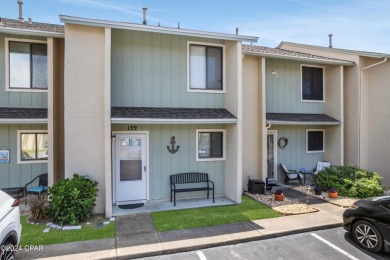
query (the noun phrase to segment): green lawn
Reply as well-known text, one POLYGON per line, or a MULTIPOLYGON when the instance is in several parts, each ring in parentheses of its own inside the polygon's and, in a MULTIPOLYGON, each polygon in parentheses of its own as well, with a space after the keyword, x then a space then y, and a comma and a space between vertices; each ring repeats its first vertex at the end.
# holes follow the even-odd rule
POLYGON ((32 245, 46 245, 62 243, 71 242, 90 240, 100 239, 105 238, 111 238, 115 237, 116 233, 116 223, 114 222, 104 226, 99 229, 95 229, 93 225, 89 226, 85 226, 80 230, 72 230, 60 231, 52 229, 47 233, 43 233, 43 230, 48 227, 45 225, 33 225, 28 223, 26 215, 21 217, 22 229, 21 246, 32 245))
POLYGON ((246 196, 242 196, 242 204, 237 205, 212 207, 192 209, 178 210, 155 212, 152 213, 152 217, 157 230, 158 231, 164 231, 177 230, 210 226, 255 220, 283 216, 281 214, 264 205, 257 202, 246 196))

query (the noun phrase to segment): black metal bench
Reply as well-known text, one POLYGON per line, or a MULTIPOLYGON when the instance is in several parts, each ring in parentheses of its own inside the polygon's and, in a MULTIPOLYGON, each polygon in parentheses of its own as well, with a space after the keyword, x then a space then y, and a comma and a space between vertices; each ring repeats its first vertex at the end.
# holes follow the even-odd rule
POLYGON ((170 200, 172 203, 172 195, 173 193, 174 202, 174 206, 176 206, 176 193, 183 192, 203 191, 207 191, 207 198, 209 198, 209 191, 212 191, 213 199, 213 203, 215 202, 214 195, 214 183, 208 179, 208 175, 209 174, 205 173, 189 172, 191 173, 183 173, 172 175, 170 175, 171 195, 170 200), (190 187, 179 187, 183 185, 180 184, 190 184, 192 183, 206 183, 206 185, 204 186, 190 187), (212 188, 210 185, 208 184, 212 184, 212 188), (177 185, 179 184, 180 186, 177 185))

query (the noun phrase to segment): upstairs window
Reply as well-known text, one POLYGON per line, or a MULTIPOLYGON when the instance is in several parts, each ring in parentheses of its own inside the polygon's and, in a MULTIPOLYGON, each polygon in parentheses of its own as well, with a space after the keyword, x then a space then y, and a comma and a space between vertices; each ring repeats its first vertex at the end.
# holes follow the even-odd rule
POLYGON ((47 64, 47 44, 39 42, 29 42, 13 40, 8 39, 8 66, 7 64, 8 71, 8 89, 12 90, 31 89, 48 89, 47 64))
POLYGON ((189 44, 189 90, 208 91, 223 91, 223 46, 221 45, 216 46, 212 45, 211 46, 205 45, 193 44, 189 44))
POLYGON ((225 160, 225 130, 215 130, 209 129, 207 130, 197 130, 197 161, 206 160, 225 160))
POLYGON ((318 67, 302 65, 301 67, 302 75, 301 74, 302 80, 302 101, 324 101, 324 72, 323 74, 324 68, 322 67, 318 67))
POLYGON ((308 153, 319 152, 324 152, 325 150, 325 130, 321 129, 308 129, 306 130, 307 138, 306 142, 307 144, 307 151, 308 153))

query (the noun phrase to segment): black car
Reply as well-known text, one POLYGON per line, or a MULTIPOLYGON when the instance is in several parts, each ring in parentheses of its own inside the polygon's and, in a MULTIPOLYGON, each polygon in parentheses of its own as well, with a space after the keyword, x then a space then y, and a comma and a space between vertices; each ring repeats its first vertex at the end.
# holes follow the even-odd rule
POLYGON ((390 252, 390 196, 382 196, 373 198, 363 199, 355 202, 349 209, 345 210, 343 217, 344 224, 343 226, 349 233, 350 231, 358 244, 367 250, 373 252, 377 252, 383 250, 388 253, 390 252))

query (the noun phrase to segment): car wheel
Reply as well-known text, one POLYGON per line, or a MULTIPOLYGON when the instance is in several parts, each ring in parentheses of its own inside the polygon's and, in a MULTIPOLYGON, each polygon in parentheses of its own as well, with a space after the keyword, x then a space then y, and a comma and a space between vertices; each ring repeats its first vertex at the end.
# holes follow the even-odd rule
POLYGON ((366 249, 371 252, 377 252, 381 250, 383 246, 383 240, 381 235, 379 231, 374 225, 367 221, 361 220, 359 221, 358 221, 353 225, 352 232, 354 238, 360 245, 366 249))
POLYGON ((1 260, 13 260, 15 259, 15 255, 14 246, 10 241, 6 241, 4 245, 1 246, 0 257, 1 260))

